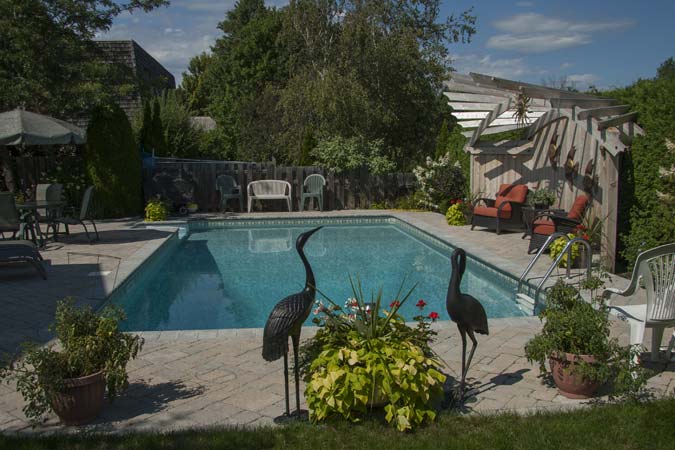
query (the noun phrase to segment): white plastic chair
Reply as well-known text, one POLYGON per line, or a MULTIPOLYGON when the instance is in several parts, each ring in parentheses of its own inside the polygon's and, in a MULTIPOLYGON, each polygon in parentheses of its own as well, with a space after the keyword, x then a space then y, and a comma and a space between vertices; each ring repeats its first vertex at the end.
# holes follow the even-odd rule
MULTIPOLYGON (((638 255, 629 286, 623 291, 616 288, 608 288, 603 291, 603 297, 609 299, 611 295, 631 296, 635 293, 641 278, 646 290, 647 304, 619 306, 608 305, 618 316, 627 320, 631 326, 630 339, 630 345, 641 345, 644 337, 645 328, 652 328, 651 361, 658 361, 661 342, 665 328, 675 326, 675 243, 661 246, 648 250, 638 255)), ((666 350, 666 360, 670 360, 675 340, 675 331, 666 350)))

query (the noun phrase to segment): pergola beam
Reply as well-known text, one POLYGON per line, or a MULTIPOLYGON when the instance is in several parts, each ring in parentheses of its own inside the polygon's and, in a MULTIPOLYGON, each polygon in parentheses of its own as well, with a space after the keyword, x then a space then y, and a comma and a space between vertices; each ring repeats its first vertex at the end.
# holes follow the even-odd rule
POLYGON ((624 114, 614 117, 600 121, 599 120, 597 125, 599 130, 604 130, 610 127, 614 127, 622 124, 629 121, 633 121, 637 117, 638 113, 636 112, 632 112, 630 113, 624 114))
POLYGON ((583 120, 589 117, 596 117, 610 116, 622 114, 626 113, 631 109, 630 105, 618 105, 614 106, 606 106, 587 109, 582 110, 577 113, 577 120, 583 120))

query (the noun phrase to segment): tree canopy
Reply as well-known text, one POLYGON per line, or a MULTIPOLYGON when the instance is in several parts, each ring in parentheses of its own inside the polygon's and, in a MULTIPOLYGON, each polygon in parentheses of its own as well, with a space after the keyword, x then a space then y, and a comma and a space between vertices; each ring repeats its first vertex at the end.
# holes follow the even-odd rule
POLYGON ((212 54, 198 56, 192 60, 182 86, 192 107, 215 118, 231 151, 240 159, 260 160, 274 158, 281 162, 296 163, 304 162, 308 155, 323 154, 306 148, 311 141, 322 149, 342 143, 361 143, 354 148, 381 148, 379 156, 395 162, 401 168, 408 168, 434 152, 437 131, 443 119, 449 117, 449 110, 441 94, 441 83, 449 71, 448 44, 468 41, 474 32, 475 19, 470 10, 442 21, 439 16, 440 1, 436 0, 380 1, 367 2, 352 0, 293 0, 283 8, 266 7, 262 0, 240 0, 219 25, 223 33, 214 46, 212 54))
POLYGON ((129 75, 121 66, 101 63, 103 56, 92 42, 97 33, 108 30, 114 18, 124 12, 139 10, 148 11, 159 6, 168 4, 168 0, 131 0, 124 2, 109 0, 0 0, 0 95, 0 111, 23 106, 29 110, 61 116, 74 116, 86 113, 94 105, 113 98, 116 93, 122 93, 131 89, 129 75))

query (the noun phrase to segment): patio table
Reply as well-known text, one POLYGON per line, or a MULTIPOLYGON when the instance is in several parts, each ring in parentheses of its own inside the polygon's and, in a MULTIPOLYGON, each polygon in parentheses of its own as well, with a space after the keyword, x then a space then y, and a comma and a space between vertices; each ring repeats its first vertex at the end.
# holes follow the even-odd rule
POLYGON ((30 213, 25 216, 26 223, 28 228, 31 233, 33 242, 38 244, 37 239, 39 238, 40 244, 39 242, 40 247, 44 246, 46 238, 42 233, 37 219, 35 215, 36 210, 43 209, 47 211, 48 217, 48 223, 51 223, 55 220, 57 212, 65 205, 65 201, 32 201, 30 202, 17 203, 16 206, 17 210, 30 213))

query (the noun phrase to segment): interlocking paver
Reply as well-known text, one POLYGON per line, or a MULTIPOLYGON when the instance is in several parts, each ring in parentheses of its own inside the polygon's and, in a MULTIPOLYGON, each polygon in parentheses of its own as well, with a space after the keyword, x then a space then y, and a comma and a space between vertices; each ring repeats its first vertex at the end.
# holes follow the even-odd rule
MULTIPOLYGON (((130 389, 113 404, 106 404, 100 418, 86 428, 109 432, 174 429, 224 424, 243 425, 269 424, 285 410, 282 361, 264 362, 261 356, 262 329, 175 331, 145 332, 146 344, 139 357, 129 364, 130 389)), ((85 275, 99 267, 95 260, 72 256, 68 265, 68 252, 99 253, 121 257, 125 265, 119 272, 129 273, 133 265, 142 262, 141 254, 148 254, 169 236, 169 232, 131 228, 134 221, 101 223, 103 243, 91 246, 80 236, 65 237, 64 243, 50 244, 43 253, 48 262, 49 280, 45 282, 34 276, 29 269, 15 268, 0 271, 0 287, 5 295, 0 300, 0 308, 11 313, 12 319, 0 318, 0 350, 13 351, 26 335, 43 342, 51 339, 46 327, 53 320, 55 301, 66 294, 76 296, 79 303, 97 307, 103 303, 103 287, 112 284, 106 280, 87 280, 85 275)), ((583 407, 587 402, 564 398, 538 378, 538 368, 528 363, 524 356, 524 345, 542 326, 536 317, 489 319, 491 336, 478 336, 479 345, 469 375, 469 397, 463 411, 481 413, 509 410, 522 412, 537 409, 562 409, 583 407)), ((527 241, 521 240, 519 234, 497 235, 480 231, 470 232, 467 227, 449 228, 441 215, 429 213, 395 213, 401 218, 414 221, 416 226, 458 245, 517 275, 531 258, 526 253, 527 241), (500 247, 501 258, 489 252, 500 247)), ((31 429, 22 412, 23 401, 11 386, 0 386, 0 430, 8 432, 50 432, 63 429, 53 417, 35 430, 31 429)), ((455 325, 445 320, 432 324, 438 335, 433 347, 448 367, 443 371, 456 381, 461 365, 461 341, 455 325)), ((661 395, 675 391, 675 372, 673 365, 655 376, 649 382, 661 395)), ((627 324, 616 322, 611 332, 627 343, 627 324)), ((322 214, 340 216, 373 212, 343 212, 322 214)), ((295 402, 292 374, 290 378, 291 408, 295 402)), ((311 336, 315 329, 304 329, 303 338, 311 336)), ((615 277, 620 286, 626 281, 615 277)), ((252 216, 274 217, 278 214, 252 216)))

